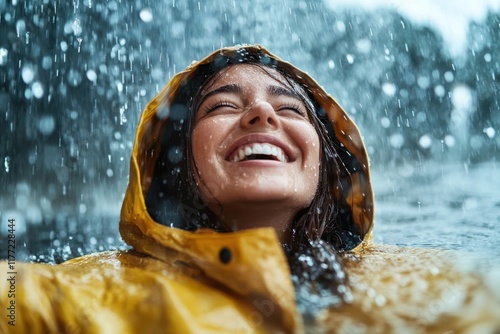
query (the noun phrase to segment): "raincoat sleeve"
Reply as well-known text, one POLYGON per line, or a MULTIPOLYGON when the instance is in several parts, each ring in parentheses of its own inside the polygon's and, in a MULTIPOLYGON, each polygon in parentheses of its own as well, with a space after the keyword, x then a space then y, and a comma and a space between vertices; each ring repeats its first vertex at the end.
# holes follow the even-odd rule
MULTIPOLYGON (((0 302, 3 310, 10 307, 8 314, 0 323, 0 333, 31 333, 35 334, 56 333, 132 333, 139 332, 141 327, 146 333, 152 319, 144 318, 145 312, 141 312, 141 304, 146 303, 154 291, 161 297, 161 291, 150 289, 141 289, 141 284, 151 283, 147 276, 141 280, 139 274, 134 275, 126 270, 118 270, 119 263, 108 259, 109 265, 104 265, 86 257, 77 260, 78 265, 16 264, 16 275, 3 273, 0 285, 0 302), (132 275, 136 278, 136 282, 128 285, 129 290, 126 294, 123 287, 127 283, 125 277, 132 275)), ((168 328, 166 323, 155 319, 154 327, 149 329, 153 331, 159 327, 168 328)), ((158 312, 151 312, 150 317, 156 317, 158 312)))
POLYGON ((4 311, 11 304, 11 317, 3 317, 0 326, 0 333, 30 333, 34 334, 57 333, 137 333, 168 332, 173 329, 182 331, 182 327, 177 327, 169 321, 168 313, 173 309, 166 307, 168 303, 167 293, 172 284, 161 276, 136 268, 120 268, 120 262, 107 258, 107 265, 85 257, 76 260, 76 262, 56 266, 43 264, 17 264, 15 280, 9 274, 6 278, 4 270, 0 286, 0 303, 4 311))
MULTIPOLYGON (((71 324, 61 325, 66 322, 63 319, 67 317, 69 313, 75 313, 67 306, 61 305, 62 297, 65 293, 65 288, 63 285, 59 286, 51 266, 47 265, 16 264, 14 271, 10 271, 2 270, 0 282, 0 305, 2 305, 2 311, 3 318, 0 322, 1 333, 42 333, 71 332, 71 324), (3 314, 7 311, 6 315, 3 314)), ((7 262, 0 262, 1 268, 8 268, 7 262)), ((77 326, 76 321, 72 325, 77 326)))
POLYGON ((0 304, 3 310, 0 325, 0 333, 161 333, 230 333, 234 332, 251 333, 293 333, 297 330, 284 325, 282 317, 277 318, 278 313, 268 300, 249 301, 221 286, 198 271, 191 268, 175 268, 171 264, 134 252, 108 252, 78 258, 59 265, 35 264, 17 264, 15 277, 10 281, 4 269, 1 274, 0 291, 0 304), (5 313, 12 304, 12 318, 5 317, 5 313))

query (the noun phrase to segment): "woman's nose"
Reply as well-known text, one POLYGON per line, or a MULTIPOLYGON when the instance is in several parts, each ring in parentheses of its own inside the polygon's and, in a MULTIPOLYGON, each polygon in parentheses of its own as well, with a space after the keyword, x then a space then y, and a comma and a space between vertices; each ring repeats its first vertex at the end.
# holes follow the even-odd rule
POLYGON ((242 116, 241 121, 241 125, 244 127, 262 126, 267 127, 265 126, 277 127, 279 123, 278 117, 274 109, 271 104, 266 101, 258 101, 251 105, 248 111, 242 116))

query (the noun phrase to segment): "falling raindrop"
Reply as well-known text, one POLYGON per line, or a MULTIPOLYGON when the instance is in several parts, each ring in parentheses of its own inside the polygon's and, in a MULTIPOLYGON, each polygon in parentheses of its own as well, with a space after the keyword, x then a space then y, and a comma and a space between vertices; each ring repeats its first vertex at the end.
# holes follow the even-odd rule
POLYGON ((156 114, 159 119, 165 119, 169 117, 170 113, 170 109, 168 105, 164 103, 162 103, 156 110, 156 114))
POLYGON ((79 36, 81 35, 83 30, 81 26, 79 18, 75 18, 73 22, 73 29, 72 29, 75 36, 79 36))
POLYGON ((122 125, 127 122, 127 119, 125 114, 125 110, 122 106, 120 109, 120 125, 122 125))
POLYGON ((145 8, 140 11, 139 15, 142 21, 148 23, 152 21, 153 19, 153 13, 151 9, 152 8, 145 8))
POLYGON ((354 56, 351 54, 347 54, 346 57, 346 59, 349 64, 353 64, 354 62, 354 56))
POLYGON ((401 148, 403 145, 405 141, 404 137, 403 135, 399 133, 394 133, 396 134, 391 135, 389 140, 392 147, 397 148, 401 148))
POLYGON ((494 138, 496 133, 495 129, 492 127, 488 127, 483 130, 486 135, 490 138, 494 138))
POLYGON ((83 39, 84 38, 79 37, 77 37, 78 47, 78 52, 79 54, 81 50, 81 46, 83 39))
POLYGON ((7 49, 5 48, 0 48, 0 66, 5 66, 7 64, 8 60, 8 53, 9 53, 7 49))
POLYGON ((42 98, 44 94, 44 89, 42 84, 38 81, 37 81, 35 82, 34 82, 31 88, 32 92, 34 97, 38 99, 42 98))
POLYGON ((68 50, 68 45, 66 41, 61 41, 60 46, 62 51, 65 52, 68 50))
POLYGON ((76 87, 82 82, 82 76, 80 72, 78 70, 74 69, 70 69, 67 76, 69 86, 76 87))
POLYGON ((389 96, 394 96, 396 92, 396 86, 392 83, 387 82, 382 85, 382 89, 385 94, 389 96))
POLYGON ((455 146, 455 142, 456 142, 454 137, 451 135, 446 135, 444 139, 444 144, 445 142, 446 146, 450 147, 454 147, 455 146))
POLYGON ((444 97, 445 93, 446 93, 445 88, 441 85, 437 85, 434 90, 435 94, 439 97, 444 97))
POLYGON ((382 127, 386 128, 390 128, 389 127, 391 123, 389 118, 385 117, 384 116, 381 120, 381 123, 382 127))
POLYGON ((95 71, 93 70, 88 70, 86 73, 86 75, 88 79, 89 80, 93 82, 95 82, 97 79, 97 75, 95 71))
POLYGON ((51 115, 44 115, 39 119, 38 126, 38 130, 44 135, 51 135, 55 128, 55 121, 53 116, 51 115))
POLYGON ((30 84, 33 80, 35 76, 35 73, 33 67, 29 64, 27 64, 22 67, 21 76, 23 80, 26 84, 30 84))
POLYGON ((50 70, 52 67, 52 58, 49 56, 44 56, 42 60, 42 68, 46 70, 50 70))
POLYGON ((21 19, 16 22, 16 28, 17 36, 19 37, 26 33, 26 25, 25 21, 21 19))
POLYGON ((422 89, 427 89, 430 85, 430 78, 426 76, 420 76, 417 80, 417 82, 418 86, 422 89))
POLYGON ((11 158, 8 156, 7 155, 4 159, 4 166, 6 173, 9 173, 10 171, 10 162, 11 158))
POLYGON ((430 136, 428 135, 423 135, 419 140, 419 144, 422 148, 426 149, 430 147, 432 143, 432 140, 430 136))
POLYGON ((449 71, 448 71, 444 73, 444 77, 447 82, 452 82, 454 80, 454 76, 453 72, 449 71))
POLYGON ((178 163, 181 161, 182 157, 182 150, 178 147, 171 147, 168 152, 168 159, 173 163, 178 163))

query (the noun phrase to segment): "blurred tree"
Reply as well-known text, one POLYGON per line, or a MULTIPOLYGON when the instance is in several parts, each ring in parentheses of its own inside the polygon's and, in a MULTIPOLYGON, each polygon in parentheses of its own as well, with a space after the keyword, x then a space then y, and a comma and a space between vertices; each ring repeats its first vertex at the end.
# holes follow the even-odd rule
POLYGON ((500 52, 500 13, 490 12, 484 22, 471 22, 469 29, 469 50, 464 69, 461 73, 460 78, 465 84, 473 90, 475 99, 474 110, 470 116, 470 139, 468 143, 467 157, 472 161, 492 160, 497 162, 500 158, 500 60, 498 56, 500 52))

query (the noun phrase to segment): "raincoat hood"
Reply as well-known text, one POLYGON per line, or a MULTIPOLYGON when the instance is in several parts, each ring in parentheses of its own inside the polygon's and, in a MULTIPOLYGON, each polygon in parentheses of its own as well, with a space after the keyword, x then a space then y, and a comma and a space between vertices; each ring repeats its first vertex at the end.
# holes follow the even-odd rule
MULTIPOLYGON (((259 294, 272 301, 282 311, 278 317, 285 328, 295 328, 294 294, 287 261, 273 228, 261 228, 229 233, 220 233, 206 229, 191 231, 176 227, 181 226, 174 215, 169 220, 160 223, 154 220, 148 212, 146 197, 151 188, 162 182, 166 184, 163 205, 166 211, 174 212, 179 204, 176 200, 178 190, 173 186, 169 188, 170 179, 160 180, 154 178, 159 169, 166 169, 173 179, 180 168, 176 163, 183 159, 183 144, 181 132, 185 131, 189 100, 210 76, 226 66, 246 62, 259 62, 272 68, 278 67, 288 73, 290 77, 303 86, 307 93, 320 107, 317 115, 323 122, 337 149, 342 190, 331 189, 340 206, 339 211, 346 250, 359 250, 370 238, 373 225, 373 199, 367 154, 360 134, 356 126, 337 102, 320 87, 309 75, 277 57, 260 45, 224 48, 216 51, 199 62, 193 62, 188 68, 172 77, 166 85, 147 105, 142 115, 137 131, 130 164, 130 177, 121 212, 120 231, 123 240, 140 252, 161 260, 179 262, 196 268, 212 279, 221 283, 232 291, 245 296, 259 294), (158 163, 162 157, 168 156, 166 167, 158 163)), ((196 210, 198 204, 194 203, 188 210, 196 210)))
MULTIPOLYGON (((170 221, 159 223, 148 214, 145 197, 150 188, 155 186, 154 181, 155 170, 159 167, 158 160, 162 154, 167 153, 172 176, 178 171, 177 163, 182 158, 184 142, 179 141, 179 132, 186 128, 185 119, 188 115, 187 104, 208 77, 229 65, 247 62, 258 62, 267 66, 282 69, 294 80, 303 86, 309 95, 320 107, 317 114, 327 130, 337 150, 337 160, 340 170, 341 190, 335 189, 333 185, 331 190, 340 206, 339 211, 342 226, 344 250, 358 249, 362 242, 370 239, 373 226, 373 196, 370 178, 368 158, 362 138, 357 127, 338 103, 309 75, 277 57, 260 45, 221 48, 198 62, 194 62, 183 71, 175 75, 155 97, 147 105, 142 115, 137 131, 130 164, 130 179, 121 211, 120 231, 124 240, 132 246, 140 250, 156 246, 170 248, 174 246, 168 237, 173 233, 178 241, 192 238, 193 233, 170 227, 178 225, 177 218, 172 216, 170 221)), ((175 211, 178 204, 175 199, 178 195, 175 188, 171 188, 168 194, 163 194, 165 211, 175 211)), ((190 209, 197 209, 196 202, 190 209)), ((170 180, 163 180, 164 184, 170 180)))

